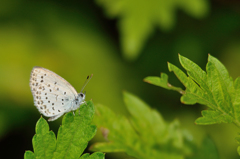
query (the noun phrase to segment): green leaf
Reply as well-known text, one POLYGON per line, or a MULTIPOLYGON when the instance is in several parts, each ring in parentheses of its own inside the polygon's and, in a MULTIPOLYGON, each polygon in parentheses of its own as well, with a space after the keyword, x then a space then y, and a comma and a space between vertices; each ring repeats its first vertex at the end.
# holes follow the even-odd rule
MULTIPOLYGON (((179 54, 179 59, 182 66, 187 71, 187 75, 181 70, 172 64, 168 63, 169 70, 174 72, 177 77, 183 84, 186 88, 181 98, 181 102, 185 104, 193 104, 197 103, 205 105, 210 109, 202 111, 202 117, 199 117, 195 122, 196 124, 205 125, 220 123, 233 123, 240 128, 240 78, 238 77, 235 81, 230 77, 228 72, 222 63, 213 56, 209 55, 208 62, 206 67, 206 71, 204 71, 196 64, 190 60, 180 55, 179 54)), ((152 83, 161 87, 165 88, 167 87, 160 83, 162 82, 155 80, 160 77, 151 77, 153 78, 147 82, 152 83)), ((240 146, 237 151, 240 152, 240 146)), ((238 137, 237 139, 239 142, 240 140, 238 137)), ((167 79, 167 77, 164 78, 167 79)))
POLYGON ((128 60, 134 60, 138 57, 145 42, 149 36, 153 31, 155 27, 159 27, 164 31, 168 31, 173 28, 175 24, 176 18, 175 14, 176 10, 181 9, 190 15, 196 18, 201 18, 205 17, 209 9, 207 0, 172 0, 168 1, 162 0, 143 1, 133 0, 96 0, 97 3, 105 9, 105 11, 110 18, 114 18, 118 17, 119 21, 119 29, 120 31, 122 48, 124 57, 128 60))
POLYGON ((36 158, 33 152, 31 151, 26 151, 24 155, 24 159, 36 159, 36 158))
POLYGON ((145 82, 158 86, 162 87, 169 90, 174 90, 179 92, 183 94, 184 93, 182 89, 181 88, 172 86, 169 82, 168 84, 168 78, 167 74, 163 73, 159 74, 161 75, 161 77, 149 76, 145 78, 144 79, 145 82))
MULTIPOLYGON (((165 136, 166 127, 165 123, 162 117, 156 110, 150 109, 150 108, 145 102, 131 94, 127 92, 124 92, 124 101, 128 110, 130 113, 132 117, 131 118, 131 123, 134 128, 142 137, 143 138, 145 138, 149 140, 154 140, 158 139, 160 134, 164 134, 165 136), (142 130, 150 129, 153 136, 152 138, 149 138, 149 132, 147 131, 142 131, 142 130), (161 125, 161 127, 156 127, 156 125, 161 125)), ((155 142, 153 141, 147 141, 150 142, 155 142)))
POLYGON ((199 149, 196 155, 196 156, 193 157, 193 159, 207 159, 205 158, 212 159, 220 159, 219 154, 217 148, 215 144, 210 137, 206 136, 208 137, 205 137, 200 148, 199 149))
MULTIPOLYGON (((52 131, 49 131, 49 126, 46 120, 41 117, 38 121, 36 125, 36 133, 33 138, 33 145, 34 153, 30 151, 26 151, 24 155, 25 159, 31 158, 42 159, 62 159, 66 158, 71 159, 75 159, 80 158, 80 156, 83 152, 87 146, 89 141, 93 138, 96 133, 97 129, 95 125, 91 125, 95 111, 94 105, 93 105, 92 101, 88 101, 86 105, 81 105, 80 109, 76 111, 74 116, 72 112, 67 113, 63 118, 62 125, 59 129, 57 137, 57 141, 55 135, 52 131)), ((104 154, 99 152, 100 153, 95 153, 87 157, 89 158, 100 159, 104 159, 104 154)), ((83 158, 87 156, 88 155, 84 155, 83 158)))
POLYGON ((90 125, 91 122, 93 118, 94 111, 94 107, 90 101, 87 106, 85 105, 81 106, 80 109, 81 114, 79 116, 79 112, 77 110, 75 116, 73 116, 73 113, 67 113, 64 117, 62 122, 62 126, 60 128, 58 132, 58 137, 56 150, 55 150, 53 159, 55 158, 58 159, 68 157, 69 159, 71 158, 75 158, 79 157, 87 146, 89 140, 91 140, 94 136, 96 132, 96 126, 94 125, 90 125))
MULTIPOLYGON (((232 79, 229 75, 227 70, 222 63, 212 56, 209 55, 206 72, 202 70, 199 66, 190 60, 180 55, 179 54, 179 59, 182 66, 187 71, 187 75, 181 70, 174 65, 170 63, 168 63, 169 70, 174 72, 174 73, 183 84, 186 88, 181 98, 181 102, 185 104, 193 104, 197 103, 202 104, 207 106, 211 109, 202 111, 202 117, 198 118, 194 123, 204 125, 219 123, 229 123, 233 122, 240 127, 239 115, 240 111, 240 94, 240 82, 238 77, 234 83, 232 79)), ((167 88, 161 84, 155 82, 158 77, 154 77, 155 81, 148 81, 148 83, 152 83, 162 87, 167 88)))
POLYGON ((53 152, 55 151, 56 145, 56 138, 54 132, 50 131, 49 130, 49 126, 47 122, 44 118, 41 117, 38 121, 36 125, 36 133, 33 138, 32 140, 33 144, 34 153, 36 157, 36 159, 42 159, 40 158, 51 159, 53 156, 53 152))
POLYGON ((183 132, 180 128, 180 123, 176 120, 169 124, 165 122, 160 113, 155 110, 151 109, 147 104, 137 97, 127 92, 123 93, 125 103, 131 115, 129 119, 123 116, 114 114, 109 108, 101 105, 96 105, 96 114, 94 119, 94 123, 96 123, 102 132, 104 137, 108 142, 102 142, 96 143, 90 147, 90 150, 108 152, 126 152, 130 156, 141 159, 150 158, 154 159, 163 158, 179 159, 183 157, 189 150, 185 144, 185 142, 187 139, 183 132))

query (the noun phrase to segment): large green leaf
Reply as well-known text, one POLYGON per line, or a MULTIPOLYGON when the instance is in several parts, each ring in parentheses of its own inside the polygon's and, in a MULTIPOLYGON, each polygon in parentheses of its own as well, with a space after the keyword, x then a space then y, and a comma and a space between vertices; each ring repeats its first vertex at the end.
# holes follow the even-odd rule
POLYGON ((148 1, 130 0, 96 0, 97 3, 104 8, 107 14, 111 18, 119 17, 119 28, 121 37, 121 41, 124 57, 129 60, 133 60, 137 58, 140 52, 143 47, 145 42, 156 26, 160 28, 164 31, 168 31, 175 25, 176 17, 175 13, 179 8, 195 18, 202 18, 207 14, 209 9, 207 0, 166 0, 152 0, 148 1))
POLYGON ((191 149, 184 144, 188 139, 185 134, 180 128, 180 123, 176 120, 169 124, 164 121, 160 113, 155 110, 150 108, 147 104, 137 97, 127 92, 124 92, 124 101, 131 115, 130 119, 120 115, 117 115, 108 108, 104 106, 100 105, 96 105, 96 114, 94 119, 94 123, 99 127, 102 132, 104 137, 108 142, 100 142, 92 145, 90 149, 95 151, 112 152, 126 152, 127 154, 136 158, 143 159, 149 158, 156 159, 161 158, 176 159, 180 159, 187 154, 191 153, 191 149))
MULTIPOLYGON (((26 159, 62 159, 66 158, 71 159, 78 159, 83 152, 87 146, 89 141, 93 138, 96 133, 97 129, 95 125, 91 125, 93 118, 95 110, 93 103, 89 101, 86 106, 85 104, 80 107, 80 110, 76 110, 75 117, 72 112, 67 113, 63 118, 62 125, 59 129, 57 137, 57 141, 54 132, 49 131, 49 126, 46 120, 41 117, 38 121, 36 125, 36 133, 33 138, 33 145, 34 153, 30 151, 26 151, 24 157, 26 159)), ((86 154, 81 158, 98 159, 104 159, 104 154, 99 152, 91 155, 86 154)))

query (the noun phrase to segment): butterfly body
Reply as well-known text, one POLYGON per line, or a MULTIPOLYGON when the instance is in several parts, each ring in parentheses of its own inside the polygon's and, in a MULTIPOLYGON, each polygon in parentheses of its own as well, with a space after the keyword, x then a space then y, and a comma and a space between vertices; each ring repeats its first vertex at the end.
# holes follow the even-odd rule
POLYGON ((85 102, 85 93, 79 92, 81 93, 77 93, 77 91, 64 79, 53 72, 47 69, 40 67, 34 67, 32 70, 30 80, 30 84, 31 90, 34 100, 34 105, 36 106, 40 113, 47 117, 50 117, 48 121, 52 121, 55 120, 60 117, 65 113, 76 110, 77 109, 85 102))

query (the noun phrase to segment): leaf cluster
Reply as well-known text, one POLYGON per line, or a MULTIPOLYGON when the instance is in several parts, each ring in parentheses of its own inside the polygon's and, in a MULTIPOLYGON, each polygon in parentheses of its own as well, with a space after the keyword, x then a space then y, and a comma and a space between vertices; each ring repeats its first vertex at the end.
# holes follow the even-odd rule
POLYGON ((104 154, 100 152, 96 152, 91 155, 87 154, 81 155, 86 148, 89 142, 94 136, 96 134, 97 128, 96 126, 91 124, 94 115, 95 109, 92 101, 88 101, 86 105, 82 105, 78 111, 77 109, 75 117, 72 112, 67 113, 63 118, 62 124, 58 131, 57 140, 53 131, 49 131, 49 126, 46 120, 41 117, 38 121, 36 125, 36 133, 32 140, 34 152, 30 151, 26 151, 24 155, 24 159, 62 159, 66 158, 71 159, 105 159, 104 154))
POLYGON ((96 114, 94 119, 94 123, 99 127, 103 135, 107 142, 102 142, 96 143, 90 147, 90 150, 96 151, 111 152, 126 152, 127 154, 136 158, 143 159, 149 158, 156 159, 160 158, 179 159, 183 158, 183 156, 191 156, 192 152, 191 146, 186 143, 191 143, 192 141, 191 135, 185 130, 181 129, 178 120, 174 120, 174 121, 170 123, 166 123, 162 117, 160 113, 155 110, 150 108, 147 104, 137 97, 129 93, 124 92, 124 100, 125 104, 131 115, 129 119, 121 115, 117 115, 105 106, 101 105, 96 105, 96 114))
MULTIPOLYGON (((174 65, 168 62, 168 66, 169 70, 174 72, 177 77, 186 88, 185 90, 180 89, 182 88, 172 86, 168 81, 168 76, 164 73, 161 74, 161 77, 155 77, 153 76, 144 78, 144 81, 170 90, 174 90, 179 92, 182 94, 181 98, 181 102, 185 104, 193 104, 197 103, 208 106, 208 110, 202 110, 202 117, 199 117, 195 122, 196 124, 205 125, 220 123, 233 123, 240 128, 240 76, 235 81, 230 77, 228 72, 224 65, 218 60, 214 56, 209 55, 208 60, 206 67, 206 71, 202 70, 199 66, 190 60, 180 55, 179 54, 179 59, 182 67, 186 70, 187 74, 174 65)), ((240 155, 240 146, 237 151, 240 155)), ((240 139, 236 138, 239 143, 240 139)))

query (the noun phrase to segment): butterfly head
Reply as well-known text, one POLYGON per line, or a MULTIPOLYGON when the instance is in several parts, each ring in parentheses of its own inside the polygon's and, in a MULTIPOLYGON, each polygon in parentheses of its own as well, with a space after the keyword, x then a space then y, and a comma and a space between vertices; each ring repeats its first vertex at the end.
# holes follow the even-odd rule
POLYGON ((81 100, 79 101, 84 101, 86 96, 86 90, 83 94, 81 91, 78 95, 78 98, 81 100))

